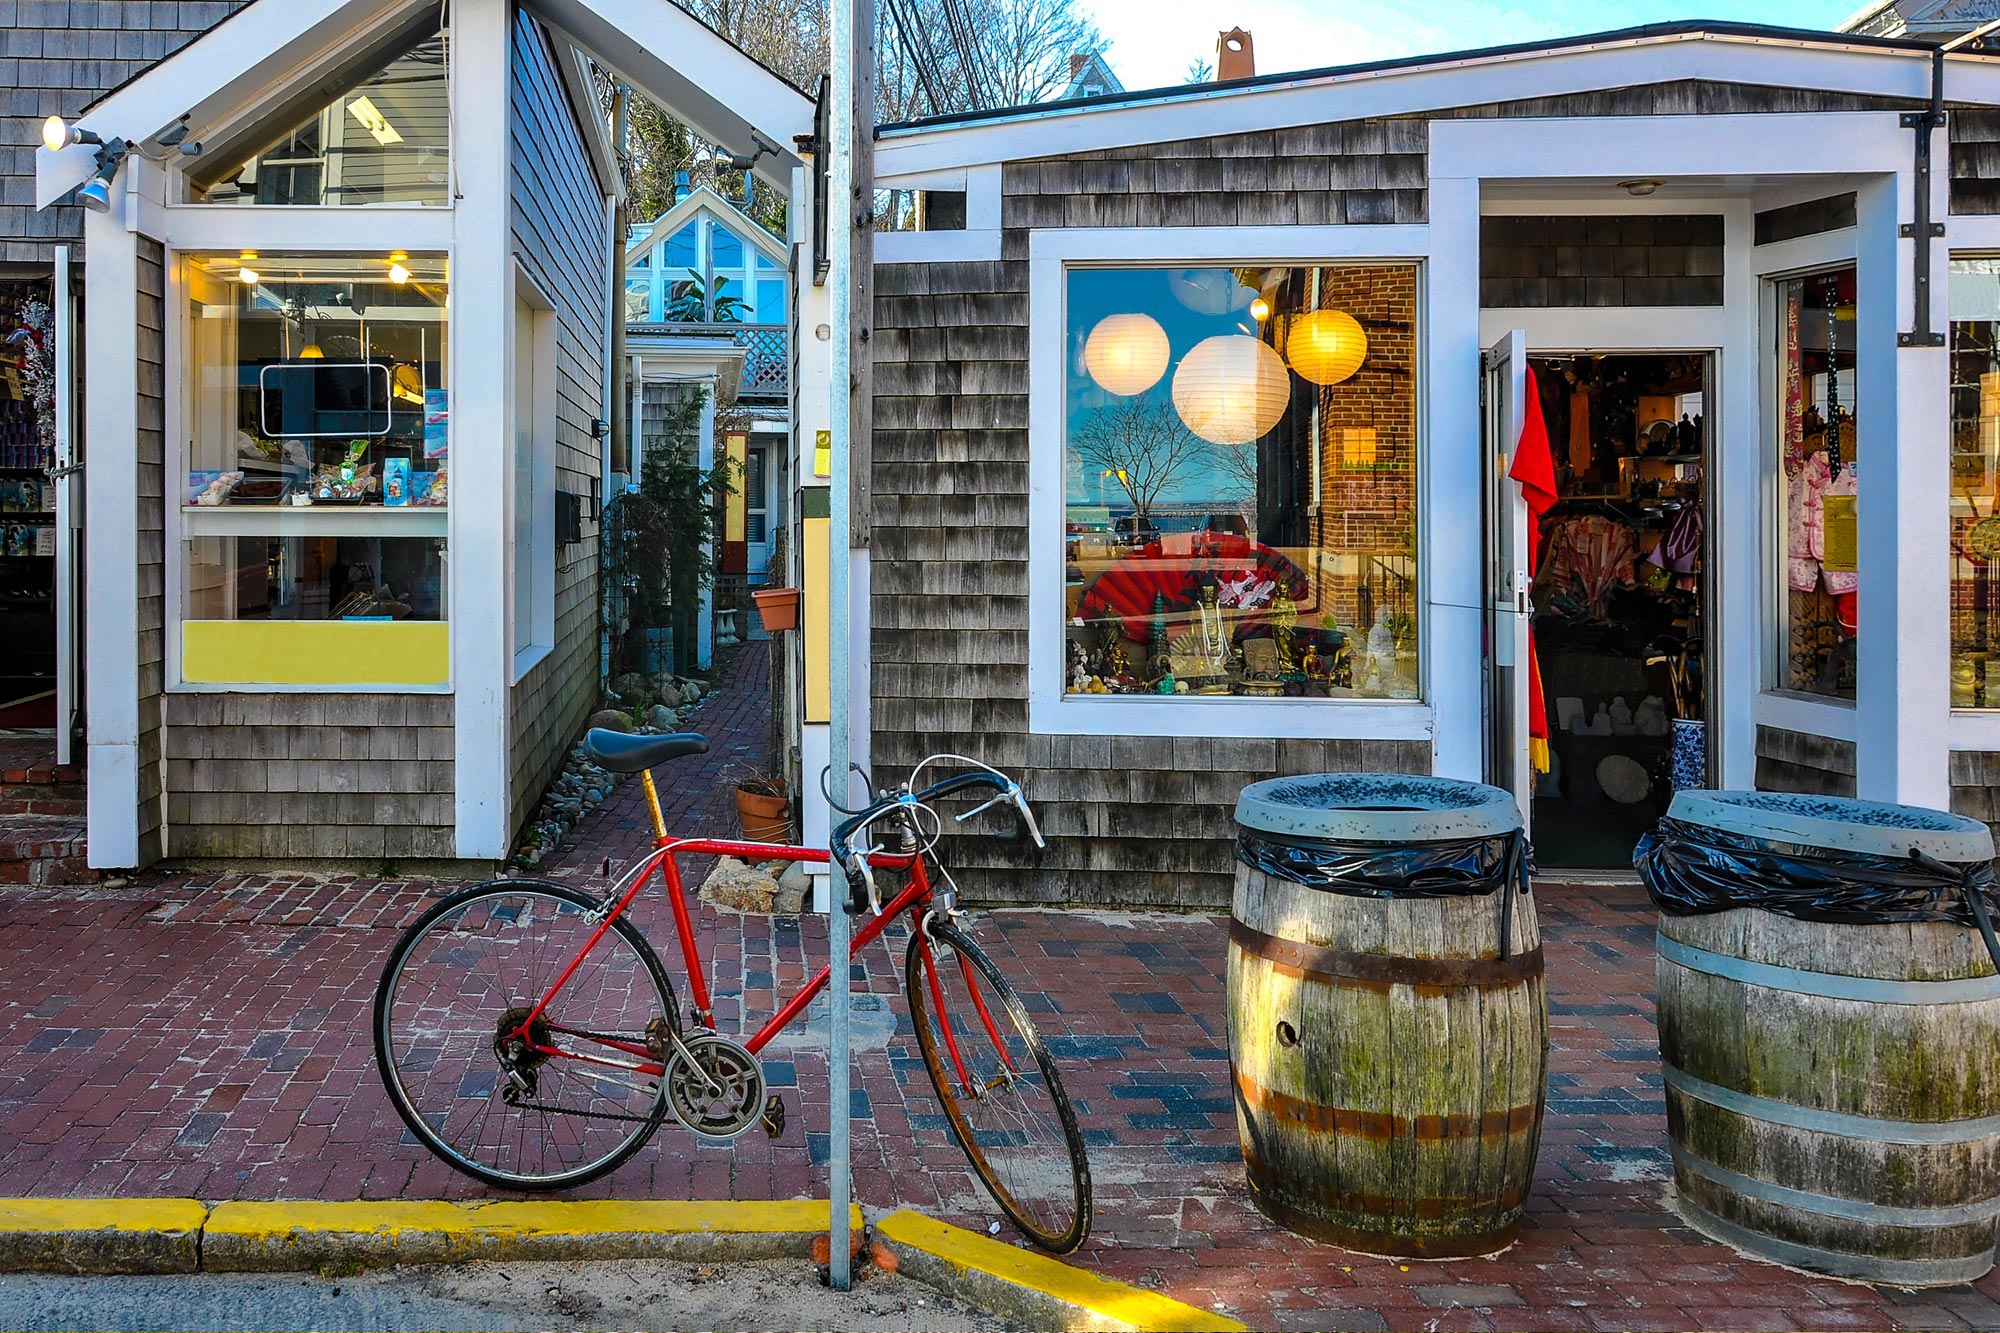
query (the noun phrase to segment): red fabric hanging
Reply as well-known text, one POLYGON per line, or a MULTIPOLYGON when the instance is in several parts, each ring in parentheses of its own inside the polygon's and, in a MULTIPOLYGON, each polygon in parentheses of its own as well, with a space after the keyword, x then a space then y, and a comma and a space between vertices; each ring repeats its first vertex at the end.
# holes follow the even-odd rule
MULTIPOLYGON (((1541 541, 1541 519, 1557 501, 1555 465, 1542 412, 1535 373, 1530 366, 1525 369, 1524 425, 1507 475, 1519 483, 1527 506, 1528 572, 1531 579, 1535 575, 1541 541)), ((1531 620, 1528 636, 1530 758, 1536 773, 1546 773, 1550 767, 1548 719, 1531 620)))

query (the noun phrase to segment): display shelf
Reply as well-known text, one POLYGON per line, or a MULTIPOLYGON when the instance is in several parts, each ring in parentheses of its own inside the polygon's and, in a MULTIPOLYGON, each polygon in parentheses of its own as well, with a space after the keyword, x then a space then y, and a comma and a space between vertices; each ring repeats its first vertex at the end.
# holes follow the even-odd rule
POLYGON ((183 535, 190 537, 223 536, 424 536, 445 537, 449 529, 449 510, 445 507, 403 507, 325 504, 312 506, 262 505, 182 506, 183 535))

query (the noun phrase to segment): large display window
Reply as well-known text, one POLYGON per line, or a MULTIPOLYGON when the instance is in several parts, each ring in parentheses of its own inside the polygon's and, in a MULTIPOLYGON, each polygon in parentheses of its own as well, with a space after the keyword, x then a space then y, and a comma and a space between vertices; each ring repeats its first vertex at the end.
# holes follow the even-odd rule
POLYGON ((1064 687, 1070 695, 1232 696, 1266 698, 1417 699, 1421 690, 1418 650, 1416 316, 1418 272, 1411 264, 1339 264, 1182 268, 1073 268, 1066 274, 1064 687))
POLYGON ((1958 709, 2000 709, 2000 257, 1966 257, 1951 260, 1949 285, 1952 433, 1950 516, 1951 704, 1958 709))
POLYGON ((446 537, 450 482, 447 274, 444 256, 403 252, 279 255, 244 252, 181 255, 177 271, 186 302, 184 354, 186 432, 178 490, 182 546, 182 680, 194 683, 437 685, 447 680, 446 537))
POLYGON ((1852 265, 1776 282, 1779 438, 1785 502, 1783 600, 1785 634, 1777 678, 1780 688, 1849 701, 1856 696, 1858 614, 1857 503, 1862 463, 1857 457, 1855 270, 1852 265))

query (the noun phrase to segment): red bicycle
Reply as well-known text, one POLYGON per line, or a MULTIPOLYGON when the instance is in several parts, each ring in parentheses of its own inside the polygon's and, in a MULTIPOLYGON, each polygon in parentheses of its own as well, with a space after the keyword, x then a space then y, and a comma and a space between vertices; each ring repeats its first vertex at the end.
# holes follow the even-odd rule
POLYGON ((937 755, 834 830, 833 849, 667 836, 651 768, 708 748, 700 735, 628 736, 593 730, 587 745, 601 767, 642 775, 657 845, 600 900, 570 886, 517 877, 472 886, 433 906, 398 940, 377 986, 375 1053, 392 1102, 415 1136, 453 1167, 495 1187, 542 1191, 581 1184, 616 1168, 641 1148, 669 1115, 698 1134, 729 1139, 760 1123, 774 1136, 783 1130, 783 1105, 767 1092, 759 1054, 829 984, 830 966, 823 967, 745 1042, 718 1033, 677 857, 722 854, 752 861, 841 862, 851 894, 874 913, 854 931, 850 957, 901 916, 911 924, 904 979, 917 1046, 955 1136, 1000 1207, 1036 1244, 1059 1254, 1076 1249, 1090 1228, 1091 1182, 1081 1132, 1056 1067, 1022 1000, 959 923, 955 885, 934 854, 944 823, 937 801, 986 788, 991 798, 955 816, 961 822, 996 806, 1012 810, 1020 833, 1045 846, 1020 787, 1003 773, 959 756, 937 755), (657 869, 664 880, 692 1004, 684 1021, 664 966, 627 911, 657 869), (916 790, 924 770, 947 761, 969 770, 916 790), (908 876, 884 906, 876 882, 878 869, 908 876))

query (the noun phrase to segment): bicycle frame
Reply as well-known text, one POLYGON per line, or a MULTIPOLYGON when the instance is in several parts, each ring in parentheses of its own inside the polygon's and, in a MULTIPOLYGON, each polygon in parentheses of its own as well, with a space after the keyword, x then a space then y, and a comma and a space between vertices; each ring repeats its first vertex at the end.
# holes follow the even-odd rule
MULTIPOLYGON (((629 888, 604 914, 587 942, 520 1024, 517 1036, 538 1054, 655 1076, 663 1075, 665 1067, 645 1046, 604 1036, 590 1037, 597 1045, 635 1057, 638 1064, 585 1054, 536 1041, 531 1028, 583 961, 659 870, 666 884, 677 940, 697 1019, 703 1027, 714 1027, 707 979, 695 938, 695 929, 676 858, 681 855, 731 856, 758 863, 775 860, 824 865, 830 861, 828 849, 719 839, 672 839, 667 833, 651 771, 641 772, 656 837, 654 850, 632 876, 629 888)), ((874 916, 853 932, 849 959, 873 942, 893 919, 929 900, 933 888, 921 853, 881 853, 868 858, 871 866, 910 872, 910 883, 874 916)), ((831 981, 831 959, 744 1044, 755 1055, 792 1023, 831 981)), ((991 1024, 980 1002, 981 1017, 991 1024)))

